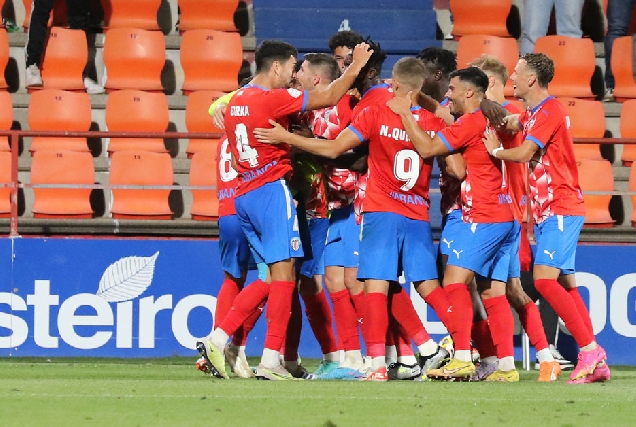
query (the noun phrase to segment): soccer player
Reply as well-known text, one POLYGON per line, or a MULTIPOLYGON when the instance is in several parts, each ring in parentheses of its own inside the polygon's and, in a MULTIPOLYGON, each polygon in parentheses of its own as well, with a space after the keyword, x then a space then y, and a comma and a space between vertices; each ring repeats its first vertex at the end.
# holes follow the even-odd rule
MULTIPOLYGON (((493 330, 493 341, 512 346, 513 323, 509 306, 505 298, 505 283, 507 279, 513 220, 508 198, 501 186, 503 181, 500 162, 492 161, 480 142, 486 127, 486 120, 479 109, 488 86, 488 77, 475 66, 450 73, 451 79, 447 95, 451 112, 461 116, 454 124, 440 131, 433 137, 422 131, 409 113, 409 103, 396 97, 388 103, 389 107, 401 117, 408 135, 417 151, 425 158, 460 150, 466 162, 466 176, 462 189, 463 231, 458 237, 444 273, 444 286, 453 314, 455 354, 447 366, 427 372, 429 377, 459 378, 469 378, 476 372, 471 359, 470 335, 473 313, 469 287, 476 275, 482 286, 482 300, 493 300, 486 306, 490 322, 497 325, 493 330)), ((500 369, 518 377, 512 356, 500 360, 500 369)))
POLYGON ((509 114, 497 108, 487 109, 491 122, 512 131, 522 132, 523 142, 518 148, 502 148, 495 132, 490 132, 484 139, 484 143, 493 158, 525 163, 530 162, 530 173, 529 180, 537 246, 535 262, 533 272, 536 288, 557 312, 580 347, 577 365, 571 374, 569 383, 583 383, 608 381, 611 375, 604 349, 596 342, 590 317, 576 286, 574 270, 576 248, 579 234, 584 222, 585 208, 583 198, 578 183, 578 174, 569 127, 569 122, 565 109, 557 99, 549 95, 548 86, 554 75, 554 63, 546 54, 534 53, 521 56, 511 77, 515 96, 524 100, 529 109, 521 115, 509 114))
MULTIPOLYGON (((557 381, 562 368, 550 352, 538 308, 522 288, 520 277, 521 273, 521 267, 519 250, 522 240, 522 222, 527 216, 526 202, 527 196, 527 165, 523 163, 504 161, 504 182, 512 201, 511 207, 516 220, 514 229, 515 237, 515 245, 511 253, 510 271, 506 289, 508 301, 518 314, 522 325, 537 353, 537 357, 540 363, 539 382, 557 381)), ((484 55, 468 65, 480 68, 489 77, 489 86, 486 94, 488 99, 497 102, 512 114, 519 114, 518 109, 505 99, 504 92, 505 83, 508 79, 508 72, 505 66, 500 60, 492 56, 484 55)), ((473 337, 477 343, 482 357, 480 365, 477 369, 476 380, 485 379, 491 375, 500 376, 496 371, 496 363, 490 363, 489 356, 495 355, 484 353, 478 343, 490 340, 490 329, 485 319, 479 319, 473 327, 473 337)), ((522 144, 521 135, 503 131, 498 134, 505 148, 513 148, 522 144)))
MULTIPOLYGON (((413 282, 416 286, 429 281, 437 282, 434 251, 428 218, 428 188, 432 161, 424 162, 415 151, 407 137, 399 116, 393 113, 384 105, 379 104, 365 109, 354 118, 351 126, 331 142, 304 138, 291 134, 273 122, 274 129, 259 129, 254 133, 265 142, 276 143, 285 142, 315 154, 334 157, 369 140, 369 178, 367 191, 372 196, 365 199, 360 248, 360 266, 358 277, 365 279, 367 332, 365 338, 369 354, 372 358, 372 371, 366 379, 384 381, 388 380, 385 356, 385 342, 388 326, 388 295, 390 282, 397 282, 400 262, 403 266, 408 281, 413 282), (382 264, 376 261, 382 257, 382 264)), ((414 58, 403 58, 394 66, 392 84, 394 96, 404 97, 414 90, 419 90, 423 81, 422 63, 414 58)), ((414 339, 423 356, 432 356, 438 352, 438 346, 428 335, 416 313, 412 319, 410 310, 402 312, 393 310, 392 314, 414 339)), ((431 133, 445 127, 442 120, 416 106, 411 114, 417 116, 417 124, 431 133)))
MULTIPOLYGON (((269 267, 272 281, 270 286, 266 313, 268 324, 265 346, 256 376, 263 379, 278 380, 294 379, 280 363, 280 350, 289 319, 295 285, 294 260, 303 256, 298 229, 296 211, 286 180, 291 170, 289 147, 264 145, 254 140, 253 128, 265 126, 271 118, 287 125, 289 114, 335 105, 346 92, 372 53, 364 42, 354 49, 352 63, 340 78, 331 83, 326 90, 305 92, 288 87, 296 64, 297 50, 288 43, 266 40, 255 51, 256 74, 251 83, 238 91, 228 103, 225 116, 225 126, 239 179, 235 204, 241 227, 247 238, 256 261, 266 263, 269 267)), ((237 296, 233 308, 221 325, 198 347, 206 361, 226 377, 222 350, 234 328, 252 313, 255 300, 261 298, 266 289, 253 290, 249 285, 237 296), (226 331, 223 326, 227 322, 233 326, 226 331)))
POLYGON ((329 39, 328 44, 333 56, 337 62, 339 68, 343 73, 346 67, 345 62, 347 57, 352 51, 357 44, 364 42, 363 36, 355 32, 346 30, 344 31, 339 31, 329 39))

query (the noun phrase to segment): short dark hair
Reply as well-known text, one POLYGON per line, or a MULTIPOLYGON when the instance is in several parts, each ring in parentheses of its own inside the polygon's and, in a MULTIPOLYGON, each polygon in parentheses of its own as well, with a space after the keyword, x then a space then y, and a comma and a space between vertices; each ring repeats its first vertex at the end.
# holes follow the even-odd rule
POLYGON ((536 74, 538 83, 540 87, 546 88, 552 80, 554 76, 555 68, 554 61, 546 55, 542 53, 528 53, 521 57, 526 63, 528 67, 532 69, 536 74))
POLYGON ((291 56, 296 57, 298 53, 297 49, 290 44, 285 42, 274 40, 264 40, 258 47, 255 52, 256 74, 268 70, 275 61, 286 62, 291 56))
POLYGON ((455 54, 449 50, 437 47, 427 47, 416 56, 426 64, 424 65, 430 64, 434 67, 435 71, 440 71, 443 75, 448 75, 457 69, 457 63, 455 54))
POLYGON ((337 62, 334 57, 328 54, 324 53, 308 53, 304 55, 304 60, 310 63, 314 67, 318 67, 321 71, 323 75, 327 77, 331 81, 336 80, 340 75, 340 69, 337 62))
POLYGON ((369 70, 373 69, 377 71, 378 75, 381 74, 382 66, 387 57, 387 54, 383 52, 379 43, 376 43, 371 40, 369 36, 367 39, 363 41, 369 45, 369 49, 374 50, 371 56, 359 74, 360 75, 365 75, 369 70))
POLYGON ((409 57, 403 57, 397 61, 393 68, 393 78, 415 91, 419 91, 424 81, 425 68, 423 62, 417 58, 409 57))
POLYGON ((476 67, 469 67, 467 68, 461 69, 454 71, 450 74, 450 78, 458 77, 461 81, 470 83, 472 85, 477 89, 483 93, 487 91, 489 85, 489 81, 487 75, 483 71, 476 67))
POLYGON ((333 53, 337 47, 344 46, 352 49, 358 44, 363 42, 364 38, 359 34, 353 31, 339 31, 329 39, 328 44, 330 50, 333 53))

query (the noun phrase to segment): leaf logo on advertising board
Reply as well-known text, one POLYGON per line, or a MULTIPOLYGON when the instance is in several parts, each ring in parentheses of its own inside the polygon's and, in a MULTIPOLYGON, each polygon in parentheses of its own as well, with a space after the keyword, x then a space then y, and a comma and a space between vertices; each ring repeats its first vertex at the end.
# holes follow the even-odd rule
POLYGON ((109 266, 104 272, 100 280, 98 289, 96 294, 109 302, 122 302, 131 300, 139 296, 151 285, 154 273, 155 265, 159 253, 158 250, 155 254, 149 257, 142 257, 134 256, 122 258, 109 266))

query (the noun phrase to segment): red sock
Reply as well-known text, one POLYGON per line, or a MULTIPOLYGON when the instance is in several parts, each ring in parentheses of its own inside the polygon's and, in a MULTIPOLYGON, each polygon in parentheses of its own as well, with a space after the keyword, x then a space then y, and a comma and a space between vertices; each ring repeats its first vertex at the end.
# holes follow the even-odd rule
POLYGON ((473 309, 471 296, 467 285, 463 283, 448 284, 444 287, 451 310, 450 314, 453 318, 451 325, 454 329, 450 332, 453 338, 455 350, 471 350, 470 337, 473 315, 473 309))
POLYGON ((358 319, 353 305, 351 301, 350 292, 346 289, 331 293, 330 294, 332 302, 334 315, 338 336, 342 344, 342 348, 346 351, 353 350, 360 350, 360 342, 358 330, 358 319))
POLYGON ((291 313, 293 294, 295 287, 295 282, 273 281, 270 286, 270 291, 266 311, 266 316, 268 323, 267 332, 264 347, 271 350, 280 351, 283 339, 286 333, 291 313))
POLYGON ((564 321, 565 325, 572 335, 579 346, 581 347, 588 345, 594 341, 594 336, 590 332, 580 314, 575 302, 567 291, 555 279, 537 279, 535 282, 535 287, 553 308, 560 318, 564 321))
POLYGON ((472 329, 472 337, 475 342, 476 347, 482 359, 488 357, 497 356, 496 348, 493 342, 488 320, 483 320, 479 321, 473 322, 472 329))
POLYGON ((223 282, 217 296, 217 301, 214 320, 214 330, 218 327, 229 311, 230 311, 236 297, 241 290, 236 282, 232 279, 226 278, 223 282))
POLYGON ((521 308, 518 312, 520 322, 536 351, 539 351, 548 348, 548 344, 539 311, 536 305, 533 301, 530 301, 521 308))
POLYGON ((298 360, 298 350, 302 328, 302 309, 300 304, 300 300, 298 292, 294 291, 292 298, 291 312, 286 333, 286 337, 284 347, 284 361, 294 361, 298 360))
POLYGON ((409 296, 400 285, 394 286, 393 284, 390 289, 389 304, 389 309, 391 314, 396 320, 406 333, 409 348, 411 348, 410 339, 412 338, 417 346, 421 345, 431 339, 415 309, 409 296))
POLYGON ((236 331, 232 337, 232 343, 236 346, 246 346, 247 338, 249 333, 254 327, 263 312, 264 306, 264 302, 246 319, 241 327, 236 331))
POLYGON ((509 356, 514 356, 514 346, 513 342, 514 328, 514 321, 509 304, 505 295, 502 295, 482 300, 488 316, 488 322, 490 329, 493 342, 496 348, 497 356, 500 359, 509 356))
POLYGON ((590 334, 594 336, 593 328, 591 319, 587 308, 581 297, 577 287, 565 289, 573 300, 582 319, 590 334))
POLYGON ((366 297, 364 291, 362 291, 355 295, 350 295, 351 300, 353 304, 360 327, 361 332, 364 340, 367 341, 368 326, 365 322, 366 305, 367 303, 366 297))
MULTIPOLYGON (((407 356, 413 356, 414 352, 411 343, 411 338, 407 332, 391 314, 389 314, 389 332, 386 336, 392 335, 394 344, 396 347, 398 357, 407 356)), ((388 345, 388 341, 384 346, 388 345)))
POLYGON ((325 292, 322 290, 316 295, 302 295, 305 305, 307 318, 314 334, 321 348, 323 354, 335 352, 338 348, 333 329, 331 311, 325 292))
POLYGON ((232 308, 220 324, 219 327, 231 337, 245 321, 249 317, 254 313, 254 311, 266 301, 270 292, 270 285, 258 279, 246 287, 236 296, 232 308))
POLYGON ((388 326, 388 317, 387 296, 382 293, 375 292, 365 295, 366 303, 366 307, 368 314, 365 319, 367 333, 365 335, 365 340, 367 348, 367 354, 372 357, 385 356, 386 352, 385 345, 388 326))
POLYGON ((433 308, 437 315, 444 325, 449 332, 453 330, 451 324, 453 319, 452 318, 450 310, 451 310, 447 295, 443 288, 437 287, 424 298, 426 303, 433 308))

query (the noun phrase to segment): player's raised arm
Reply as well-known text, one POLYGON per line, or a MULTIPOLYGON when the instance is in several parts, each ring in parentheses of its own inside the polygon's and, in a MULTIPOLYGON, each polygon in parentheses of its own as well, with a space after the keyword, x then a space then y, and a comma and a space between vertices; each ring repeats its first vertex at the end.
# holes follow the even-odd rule
POLYGON ((314 138, 307 138, 297 134, 292 133, 288 131, 275 121, 269 120, 274 128, 255 128, 254 135, 260 143, 274 144, 285 143, 313 154, 334 159, 343 153, 361 144, 361 140, 353 131, 346 129, 340 133, 338 137, 334 140, 330 140, 314 138))
POLYGON ((340 99, 344 96, 351 87, 356 78, 371 56, 373 52, 367 43, 360 43, 353 49, 353 61, 340 77, 329 84, 326 89, 313 91, 308 92, 306 110, 312 110, 336 105, 340 99))
POLYGON ((421 157, 426 158, 449 153, 449 150, 442 140, 438 136, 432 137, 425 131, 421 128, 415 119, 410 109, 412 104, 412 91, 408 96, 404 98, 395 97, 387 102, 387 106, 395 113, 399 115, 405 128, 406 132, 414 147, 417 150, 421 157))

